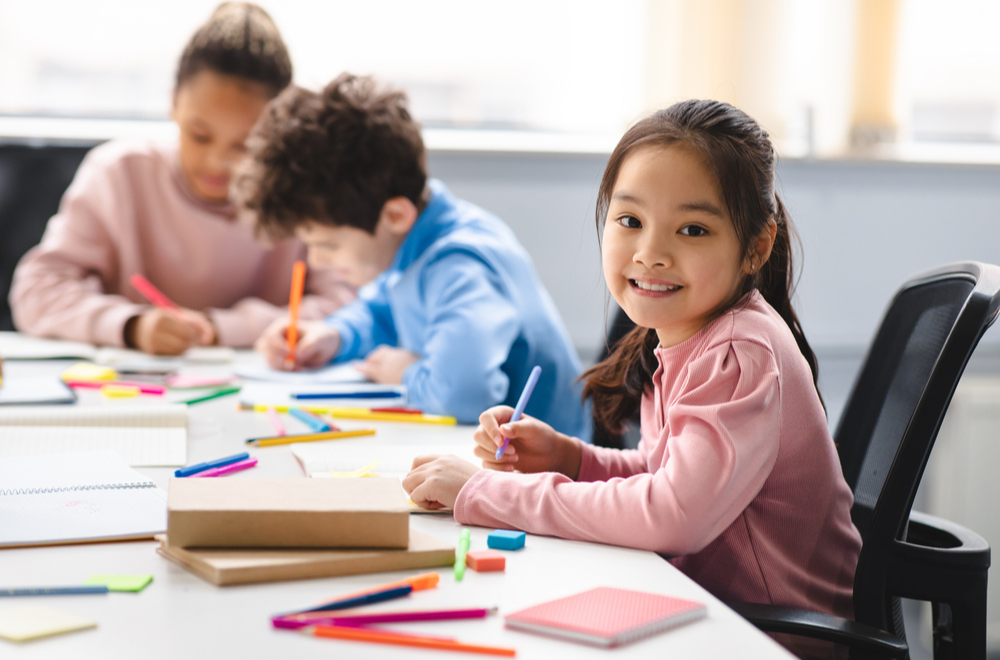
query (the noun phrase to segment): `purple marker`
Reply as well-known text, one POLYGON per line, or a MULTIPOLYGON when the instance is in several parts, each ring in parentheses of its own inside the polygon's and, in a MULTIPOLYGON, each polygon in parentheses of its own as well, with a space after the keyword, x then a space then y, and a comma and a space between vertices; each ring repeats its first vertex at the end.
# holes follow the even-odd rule
MULTIPOLYGON (((527 404, 533 390, 539 379, 541 372, 541 366, 535 366, 532 370, 521 394, 518 400, 512 416, 508 423, 513 423, 519 420, 527 404)), ((503 445, 497 449, 495 456, 497 460, 502 458, 510 442, 509 438, 503 437, 503 445)))

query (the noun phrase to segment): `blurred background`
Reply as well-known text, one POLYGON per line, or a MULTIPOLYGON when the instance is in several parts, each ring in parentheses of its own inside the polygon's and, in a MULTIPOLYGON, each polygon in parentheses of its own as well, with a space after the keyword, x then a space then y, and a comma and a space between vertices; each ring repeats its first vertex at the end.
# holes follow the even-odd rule
MULTIPOLYGON (((989 0, 724 0, 509 0, 502 4, 452 0, 332 2, 260 2, 272 14, 291 50, 298 84, 317 87, 344 70, 373 74, 410 92, 415 113, 429 127, 496 128, 596 135, 614 140, 627 125, 649 110, 687 97, 711 97, 735 103, 764 124, 788 154, 832 155, 872 142, 995 144, 1000 137, 1000 42, 993 33, 1000 22, 1000 3, 989 0)), ((8 115, 161 119, 167 117, 175 63, 188 36, 211 14, 215 0, 178 0, 168 3, 50 0, 0 0, 0 113, 8 115)))
MULTIPOLYGON (((692 96, 730 101, 756 118, 773 136, 779 155, 779 189, 799 230, 801 275, 794 304, 820 361, 820 384, 834 428, 867 346, 892 295, 907 278, 945 263, 966 259, 1000 264, 1000 3, 994 0, 507 0, 503 3, 460 0, 262 1, 290 47, 297 84, 318 88, 343 71, 373 75, 408 92, 428 145, 430 170, 457 194, 492 211, 508 222, 532 255, 585 364, 600 353, 610 309, 600 267, 593 212, 597 186, 608 155, 627 125, 651 110, 692 96)), ((216 0, 137 2, 133 0, 0 0, 0 292, 5 296, 13 264, 38 238, 85 149, 101 140, 125 137, 173 137, 168 118, 176 63, 187 38, 212 13, 216 0), (2 199, 28 189, 35 213, 32 227, 2 199)), ((938 440, 916 506, 972 527, 1000 548, 1000 523, 989 504, 1000 496, 993 468, 1000 459, 1000 330, 985 336, 938 440)), ((927 612, 910 603, 907 617, 914 622, 913 657, 930 657, 927 612)), ((995 576, 990 587, 990 652, 1000 659, 1000 583, 995 576)), ((9 317, 0 301, 0 329, 9 329, 9 317)))

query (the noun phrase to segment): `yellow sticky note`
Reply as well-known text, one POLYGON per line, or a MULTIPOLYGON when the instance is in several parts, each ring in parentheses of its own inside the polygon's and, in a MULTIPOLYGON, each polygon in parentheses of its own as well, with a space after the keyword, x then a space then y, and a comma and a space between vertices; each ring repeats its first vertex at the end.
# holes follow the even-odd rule
POLYGON ((82 362, 74 365, 63 372, 61 376, 62 380, 66 382, 81 381, 89 382, 98 381, 111 381, 117 379, 117 373, 113 368, 90 363, 82 362))
POLYGON ((104 396, 112 398, 126 398, 138 396, 141 392, 139 387, 130 385, 124 385, 108 384, 101 387, 100 390, 104 396))
POLYGON ((97 622, 74 615, 45 607, 32 605, 9 608, 0 610, 0 638, 20 642, 58 634, 96 627, 97 622))
POLYGON ((377 476, 370 472, 379 465, 379 461, 373 461, 365 466, 356 470, 344 472, 339 472, 331 471, 330 476, 337 478, 356 478, 374 476, 377 476))

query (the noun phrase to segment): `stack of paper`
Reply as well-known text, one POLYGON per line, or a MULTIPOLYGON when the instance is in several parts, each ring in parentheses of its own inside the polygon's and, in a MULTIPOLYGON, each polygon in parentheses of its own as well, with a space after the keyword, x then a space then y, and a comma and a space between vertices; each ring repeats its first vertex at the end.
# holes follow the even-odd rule
POLYGON ((116 407, 54 407, 46 406, 0 409, 0 457, 64 454, 70 452, 105 450, 114 450, 130 466, 180 466, 186 463, 187 417, 187 406, 175 404, 171 405, 116 407))

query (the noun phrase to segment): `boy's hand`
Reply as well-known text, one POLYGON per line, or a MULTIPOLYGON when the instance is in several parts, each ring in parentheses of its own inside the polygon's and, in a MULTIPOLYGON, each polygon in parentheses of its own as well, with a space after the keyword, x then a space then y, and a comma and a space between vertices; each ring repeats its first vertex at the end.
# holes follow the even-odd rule
POLYGON ((417 355, 406 350, 385 346, 377 346, 368 356, 364 362, 355 367, 371 381, 381 384, 401 384, 405 370, 412 364, 421 358, 417 355))
POLYGON ((215 328, 204 314, 190 310, 182 310, 181 314, 154 307, 146 310, 126 326, 126 343, 144 352, 156 355, 179 355, 191 347, 213 341, 215 337, 215 328))
POLYGON ((578 440, 557 432, 545 423, 526 415, 522 416, 518 422, 508 423, 514 411, 508 406, 497 406, 482 413, 479 418, 480 424, 473 437, 476 442, 475 455, 482 460, 484 468, 505 471, 517 470, 524 473, 554 471, 559 472, 575 480, 578 476, 582 459, 582 451, 578 440), (501 459, 496 459, 496 451, 503 443, 504 436, 511 440, 501 459))
POLYGON ((453 455, 428 455, 415 458, 411 470, 402 481, 402 485, 414 503, 427 509, 453 508, 460 491, 469 479, 481 469, 474 465, 453 455))
POLYGON ((287 338, 288 318, 282 318, 274 321, 264 332, 255 344, 255 349, 264 355, 269 365, 274 369, 295 370, 320 367, 328 363, 336 354, 340 344, 339 334, 321 321, 300 321, 298 325, 298 339, 295 351, 294 361, 288 361, 289 351, 287 338))

